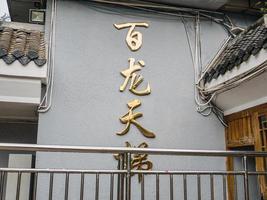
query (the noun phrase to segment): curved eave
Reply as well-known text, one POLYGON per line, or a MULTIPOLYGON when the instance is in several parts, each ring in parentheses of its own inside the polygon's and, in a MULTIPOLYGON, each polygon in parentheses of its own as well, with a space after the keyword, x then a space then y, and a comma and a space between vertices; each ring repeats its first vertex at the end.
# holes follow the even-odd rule
POLYGON ((221 75, 216 79, 214 79, 210 82, 205 84, 205 92, 212 91, 212 90, 220 85, 223 85, 232 81, 235 81, 238 77, 242 77, 246 76, 247 73, 256 68, 260 66, 265 62, 267 61, 267 49, 262 49, 256 56, 251 55, 248 60, 242 63, 237 67, 233 68, 231 71, 227 71, 223 76, 221 75))

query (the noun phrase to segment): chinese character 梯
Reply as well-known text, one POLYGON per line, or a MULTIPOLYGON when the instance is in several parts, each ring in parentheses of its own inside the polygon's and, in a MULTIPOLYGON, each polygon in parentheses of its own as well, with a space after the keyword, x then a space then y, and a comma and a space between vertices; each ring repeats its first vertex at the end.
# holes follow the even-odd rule
POLYGON ((130 125, 133 124, 134 124, 143 135, 148 138, 155 138, 155 134, 152 132, 146 129, 139 124, 136 120, 138 118, 142 117, 143 115, 143 114, 139 112, 135 113, 132 111, 136 108, 141 105, 141 101, 137 99, 136 99, 127 103, 129 110, 124 116, 120 117, 121 124, 122 123, 127 125, 126 126, 121 132, 117 132, 117 135, 125 135, 130 129, 130 125))
POLYGON ((142 34, 140 32, 136 31, 134 31, 135 27, 140 26, 138 27, 143 27, 147 28, 149 26, 148 23, 142 22, 139 22, 135 23, 130 23, 114 24, 115 28, 119 29, 118 30, 131 27, 130 28, 127 34, 126 38, 126 42, 129 48, 133 51, 137 51, 141 47, 142 43, 142 34))
POLYGON ((145 65, 144 61, 142 60, 141 60, 136 63, 134 58, 129 58, 128 60, 129 64, 129 68, 125 70, 121 71, 122 76, 126 78, 125 79, 123 83, 120 87, 120 91, 123 92, 125 89, 130 79, 131 79, 129 90, 133 93, 137 95, 147 95, 151 93, 151 89, 149 83, 148 84, 145 90, 136 90, 136 89, 143 81, 143 77, 140 75, 138 75, 134 72, 140 71, 145 65))
MULTIPOLYGON (((131 169, 140 170, 151 170, 153 168, 153 164, 152 162, 148 160, 148 154, 133 154, 133 156, 131 158, 131 169)), ((137 148, 146 148, 148 147, 148 144, 144 142, 137 147, 137 148)), ((143 178, 143 175, 141 174, 139 174, 138 177, 139 182, 141 182, 143 178)), ((132 147, 136 148, 135 146, 133 146, 128 142, 126 142, 126 147, 132 147)), ((113 156, 116 158, 114 159, 119 160, 121 155, 117 154, 113 156)))

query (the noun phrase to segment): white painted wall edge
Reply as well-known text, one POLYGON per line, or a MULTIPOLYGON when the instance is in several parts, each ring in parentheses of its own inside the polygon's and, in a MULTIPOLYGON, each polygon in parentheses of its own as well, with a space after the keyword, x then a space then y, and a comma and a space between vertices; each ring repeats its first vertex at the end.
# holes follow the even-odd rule
POLYGON ((33 98, 29 97, 25 97, 11 96, 0 96, 0 102, 4 102, 17 103, 26 103, 30 104, 39 105, 40 103, 40 97, 33 98))
POLYGON ((267 103, 267 96, 260 98, 254 101, 249 102, 235 107, 224 111, 224 115, 226 116, 240 111, 250 108, 266 103, 267 103))
POLYGON ((33 104, 35 105, 40 103, 41 97, 41 81, 39 80, 21 78, 1 77, 0 78, 0 102, 22 103, 33 104))
POLYGON ((47 64, 41 67, 39 67, 32 61, 25 66, 24 66, 16 60, 12 64, 8 65, 1 59, 0 60, 0 75, 5 76, 15 77, 22 78, 32 78, 41 80, 44 83, 48 82, 47 81, 47 64))

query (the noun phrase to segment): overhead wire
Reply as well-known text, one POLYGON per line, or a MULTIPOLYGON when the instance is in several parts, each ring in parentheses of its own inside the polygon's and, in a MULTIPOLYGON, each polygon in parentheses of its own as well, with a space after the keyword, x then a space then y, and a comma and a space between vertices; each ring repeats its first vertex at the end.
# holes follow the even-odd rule
POLYGON ((182 7, 178 7, 165 4, 163 4, 152 2, 147 2, 136 0, 121 1, 111 0, 90 0, 90 2, 93 2, 106 4, 124 6, 131 6, 146 7, 150 9, 162 9, 175 11, 190 12, 196 12, 194 13, 200 12, 212 14, 222 15, 223 16, 225 14, 220 12, 207 10, 190 8, 182 7))
MULTIPOLYGON (((201 17, 203 17, 211 20, 223 26, 227 32, 231 35, 230 37, 235 36, 231 32, 233 25, 229 18, 224 19, 220 19, 210 16, 206 14, 200 13, 200 11, 196 12, 196 10, 192 11, 191 9, 186 11, 190 11, 188 16, 180 13, 176 13, 152 9, 148 6, 141 6, 136 4, 116 2, 115 4, 118 5, 123 6, 140 11, 151 12, 155 14, 159 14, 165 16, 165 15, 175 17, 179 17, 184 25, 185 30, 190 52, 191 59, 194 67, 195 78, 194 97, 195 101, 197 105, 197 111, 204 116, 209 116, 213 112, 218 118, 225 127, 226 125, 224 122, 222 116, 221 118, 222 111, 215 106, 214 103, 212 105, 212 100, 216 97, 216 93, 213 93, 207 100, 207 96, 199 95, 200 91, 198 90, 199 86, 198 83, 201 76, 203 76, 202 71, 202 64, 203 66, 202 59, 201 45, 200 32, 200 25, 196 26, 197 29, 195 33, 196 40, 195 49, 199 48, 199 53, 198 50, 194 58, 193 54, 193 50, 188 31, 184 18, 186 17, 191 18, 196 18, 198 25, 201 17), (228 20, 230 24, 226 24, 228 20)), ((108 3, 104 0, 95 0, 92 2, 101 2, 108 3)), ((113 13, 118 11, 111 10, 113 13)), ((155 5, 151 7, 156 8, 155 5)), ((133 14, 136 16, 138 13, 133 14)), ((112 2, 107 2, 112 4, 113 0, 112 2)), ((122 10, 119 11, 122 12, 122 10)))
POLYGON ((137 16, 146 17, 150 17, 164 19, 173 20, 177 20, 177 17, 194 18, 194 15, 186 13, 180 14, 182 13, 177 13, 165 12, 152 9, 135 6, 131 4, 132 5, 124 6, 127 8, 131 8, 126 10, 125 9, 111 8, 106 7, 108 6, 104 6, 100 5, 97 3, 88 2, 89 6, 90 4, 90 9, 96 10, 106 14, 111 14, 135 17, 137 16), (130 10, 137 10, 142 12, 133 12, 130 10), (153 13, 156 15, 151 16, 151 13, 153 13), (166 18, 167 15, 170 18, 166 18), (147 13, 149 12, 150 14, 147 13))
MULTIPOLYGON (((182 21, 185 30, 191 58, 194 67, 195 73, 194 87, 195 93, 195 101, 198 107, 196 110, 204 116, 209 116, 213 111, 216 116, 220 114, 217 114, 223 112, 216 107, 212 101, 216 97, 216 93, 211 94, 208 98, 202 95, 199 84, 201 79, 203 76, 203 68, 201 47, 200 30, 200 18, 208 19, 223 26, 229 35, 234 38, 234 35, 231 31, 234 25, 229 17, 223 13, 203 10, 199 9, 183 8, 160 4, 154 3, 144 3, 139 1, 121 2, 122 1, 90 0, 90 8, 102 12, 109 14, 127 15, 136 16, 140 16, 147 17, 148 13, 151 17, 151 13, 155 13, 153 17, 158 17, 166 19, 172 19, 177 20, 178 18, 182 21), (188 27, 186 25, 185 18, 191 18, 195 19, 196 26, 195 29, 195 52, 195 56, 193 56, 193 49, 189 35, 188 27), (101 6, 105 4, 120 6, 140 11, 139 13, 135 11, 134 15, 128 10, 109 8, 106 6, 101 6), (213 16, 217 14, 217 17, 213 16)), ((52 0, 52 8, 50 30, 52 32, 49 36, 50 49, 48 53, 48 69, 49 69, 48 73, 49 75, 47 87, 45 93, 38 110, 40 112, 46 112, 50 109, 52 100, 53 90, 53 82, 55 59, 54 61, 55 45, 55 32, 56 0, 52 0)), ((223 119, 219 118, 220 122, 223 119)), ((204 71, 207 69, 205 67, 204 71)))
MULTIPOLYGON (((121 6, 127 8, 132 8, 145 11, 154 12, 160 14, 172 16, 179 16, 183 15, 180 13, 186 13, 185 17, 195 18, 193 17, 199 14, 201 17, 209 19, 219 24, 223 25, 226 29, 229 34, 231 27, 231 25, 227 24, 226 21, 229 21, 225 18, 225 14, 220 12, 214 11, 210 11, 206 10, 189 8, 179 7, 172 6, 163 4, 155 3, 148 2, 146 3, 139 1, 131 1, 123 2, 125 1, 105 0, 89 0, 91 1, 87 3, 95 3, 105 5, 105 4, 112 5, 121 6), (218 15, 221 17, 212 16, 214 15, 218 15)), ((121 10, 116 12, 120 12, 123 10, 119 9, 121 10)))
POLYGON ((182 20, 186 34, 187 39, 190 52, 191 59, 193 64, 194 72, 194 98, 197 105, 197 112, 206 117, 214 113, 214 114, 224 126, 227 126, 223 118, 223 111, 222 111, 212 102, 216 97, 216 93, 214 93, 207 99, 202 95, 201 94, 198 88, 198 80, 201 75, 202 71, 202 66, 201 49, 200 28, 200 20, 199 15, 197 15, 195 21, 195 53, 193 57, 193 51, 189 36, 188 29, 184 20, 182 20))

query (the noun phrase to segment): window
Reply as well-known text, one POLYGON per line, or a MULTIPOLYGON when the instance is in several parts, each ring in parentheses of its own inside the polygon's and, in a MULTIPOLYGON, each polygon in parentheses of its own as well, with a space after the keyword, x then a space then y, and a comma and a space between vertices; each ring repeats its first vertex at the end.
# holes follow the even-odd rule
MULTIPOLYGON (((46 0, 7 0, 9 11, 12 23, 13 22, 32 23, 36 23, 40 24, 40 18, 45 17, 44 10, 46 7, 46 0), (37 21, 35 20, 38 19, 37 21)), ((41 24, 43 24, 44 21, 43 20, 41 24)))
MULTIPOLYGON (((249 150, 262 151, 267 152, 267 104, 265 104, 252 108, 227 116, 226 115, 226 119, 228 126, 226 129, 226 148, 229 150, 249 150)), ((258 182, 260 189, 261 196, 263 197, 263 200, 267 200, 267 175, 263 175, 258 177, 258 182)), ((235 199, 235 181, 232 176, 228 176, 228 192, 229 200, 235 199)), ((256 169, 258 172, 263 171, 267 172, 267 159, 261 158, 260 157, 255 160, 256 169)), ((227 158, 227 170, 231 171, 236 168, 235 161, 231 158, 227 158)))
MULTIPOLYGON (((265 110, 264 110, 254 113, 254 118, 255 140, 255 150, 258 151, 267 151, 267 111, 265 110)), ((263 197, 264 200, 267 199, 267 175, 263 175, 258 178, 260 183, 260 189, 262 194, 264 198, 263 197)), ((267 158, 257 158, 256 161, 256 167, 257 171, 267 171, 267 158)))

